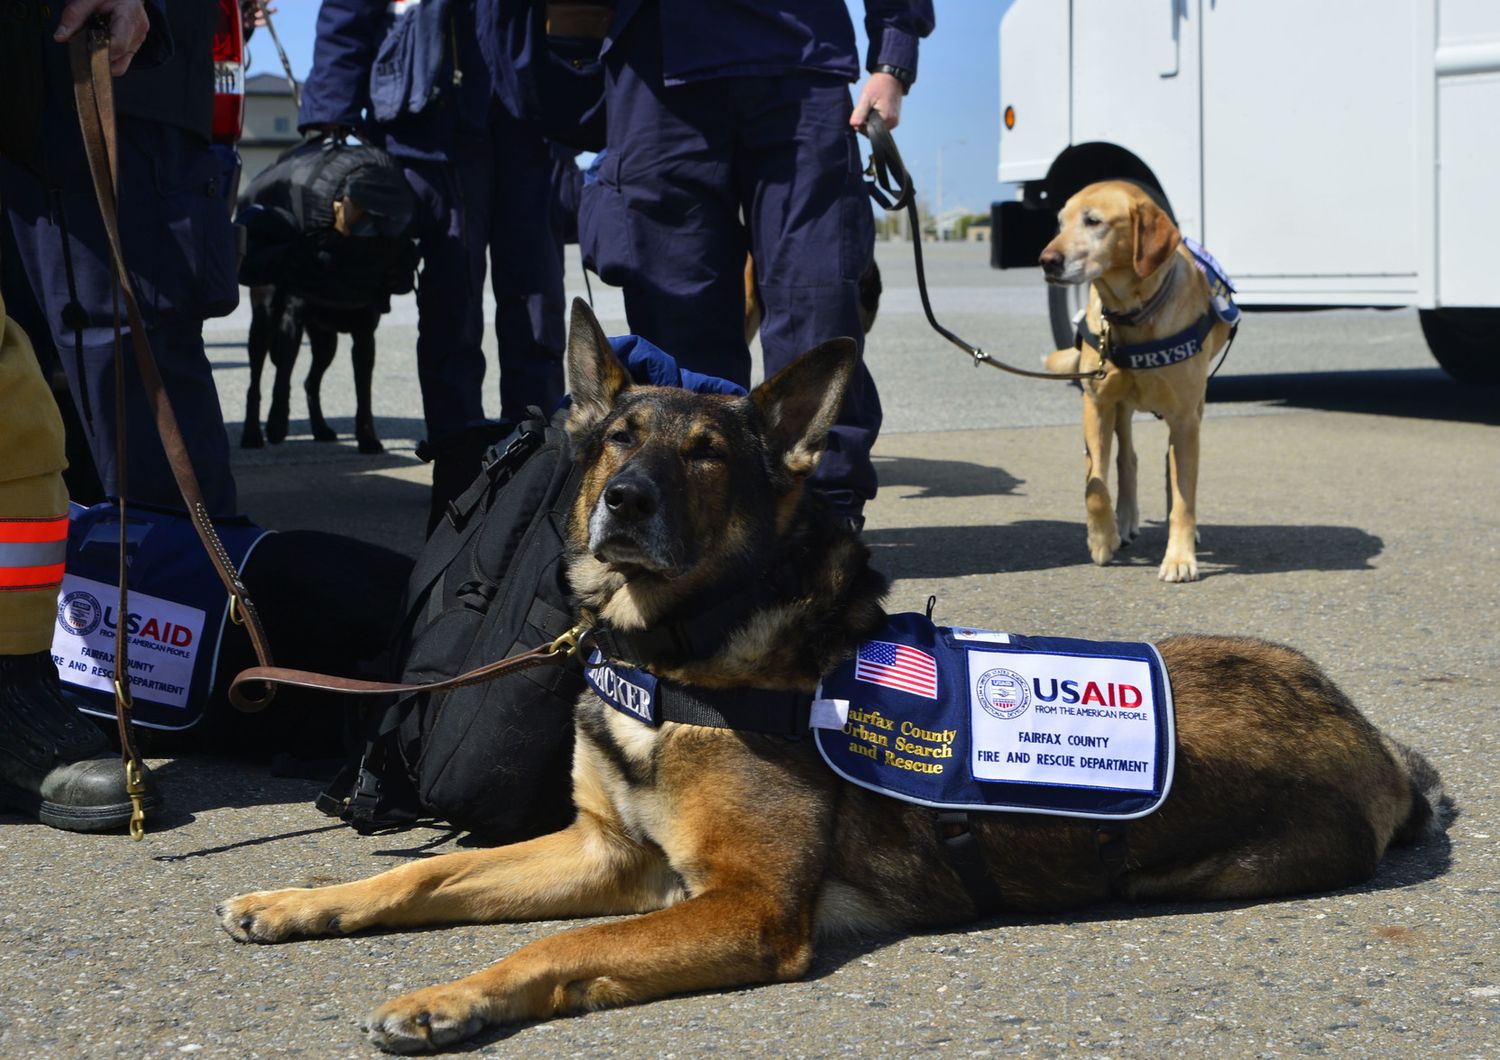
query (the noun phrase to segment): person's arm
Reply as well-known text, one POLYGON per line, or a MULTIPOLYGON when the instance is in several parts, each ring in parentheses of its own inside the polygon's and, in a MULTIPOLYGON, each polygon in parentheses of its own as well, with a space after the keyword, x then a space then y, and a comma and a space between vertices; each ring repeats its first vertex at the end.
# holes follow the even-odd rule
POLYGON ((150 0, 149 4, 142 0, 69 0, 62 12, 53 39, 58 43, 66 43, 95 15, 106 18, 110 37, 109 56, 111 74, 116 77, 123 75, 143 48, 151 65, 158 64, 170 56, 171 44, 161 0, 150 0))
POLYGON ((317 128, 326 132, 357 127, 361 122, 367 105, 370 74, 381 18, 386 6, 384 0, 323 0, 318 17, 312 68, 302 88, 299 130, 317 128))
POLYGON ((871 109, 878 110, 889 128, 894 129, 899 123, 902 99, 917 77, 918 41, 932 32, 935 22, 931 0, 866 0, 866 29, 869 40, 866 67, 870 74, 862 89, 850 121, 853 128, 862 128, 871 109))

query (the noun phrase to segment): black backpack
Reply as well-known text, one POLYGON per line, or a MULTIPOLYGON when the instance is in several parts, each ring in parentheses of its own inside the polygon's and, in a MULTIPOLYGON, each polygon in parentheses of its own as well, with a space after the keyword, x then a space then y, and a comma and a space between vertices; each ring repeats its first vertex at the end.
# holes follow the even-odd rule
POLYGON ((398 164, 381 149, 332 137, 307 141, 285 152, 275 163, 257 176, 239 197, 235 221, 245 229, 245 251, 239 270, 239 283, 249 286, 275 284, 317 306, 335 309, 355 309, 388 304, 389 295, 412 291, 418 253, 410 232, 416 200, 398 164), (363 211, 346 235, 336 229, 334 202, 345 198, 363 211))
MULTIPOLYGON (((372 711, 366 746, 358 763, 346 768, 318 801, 319 808, 365 832, 437 818, 490 839, 514 840, 563 828, 574 816, 570 789, 573 705, 584 686, 581 666, 572 662, 514 672, 484 683, 412 695, 372 711)), ((436 682, 553 641, 577 621, 564 563, 565 524, 581 480, 562 426, 565 409, 550 422, 533 408, 530 417, 487 453, 483 471, 435 529, 411 573, 405 619, 392 642, 393 672, 404 683, 436 682)))

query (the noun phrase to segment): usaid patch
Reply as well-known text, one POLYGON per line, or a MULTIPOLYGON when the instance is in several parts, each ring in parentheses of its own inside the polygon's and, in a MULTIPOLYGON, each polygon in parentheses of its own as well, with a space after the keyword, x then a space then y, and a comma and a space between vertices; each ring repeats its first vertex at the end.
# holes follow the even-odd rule
MULTIPOLYGON (((127 656, 131 697, 177 709, 186 709, 205 624, 205 611, 133 590, 128 596, 130 611, 124 624, 129 640, 127 656)), ((112 693, 115 673, 115 646, 121 623, 117 611, 119 590, 116 586, 67 573, 62 583, 51 654, 62 681, 73 685, 112 693)))
POLYGON ((844 779, 902 800, 935 808, 1021 812, 1104 819, 1129 819, 1153 812, 1169 792, 1176 750, 1171 695, 1164 665, 1152 644, 1029 637, 961 627, 936 627, 923 614, 892 614, 877 639, 908 646, 933 658, 938 671, 938 696, 930 699, 858 679, 854 660, 823 678, 818 699, 842 709, 813 712, 814 739, 825 762, 844 779))
POLYGON ((1149 663, 1144 660, 1115 657, 970 649, 966 655, 969 678, 972 773, 976 780, 1069 785, 1092 788, 1150 792, 1156 787, 1156 720, 1160 715, 1149 663))
POLYGON ((653 727, 660 726, 657 678, 647 672, 608 660, 596 649, 592 654, 585 668, 584 676, 589 686, 600 699, 613 708, 653 727))

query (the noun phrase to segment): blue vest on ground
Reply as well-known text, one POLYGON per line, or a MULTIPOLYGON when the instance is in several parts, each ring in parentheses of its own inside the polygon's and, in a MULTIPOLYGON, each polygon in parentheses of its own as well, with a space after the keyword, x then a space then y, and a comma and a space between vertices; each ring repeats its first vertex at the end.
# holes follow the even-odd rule
MULTIPOLYGON (((229 597, 187 516, 131 505, 127 518, 128 615, 124 624, 130 636, 128 659, 134 723, 150 728, 184 731, 201 721, 216 678, 219 648, 228 617, 229 597)), ((113 719, 115 713, 113 687, 116 636, 122 623, 118 614, 119 518, 115 504, 106 503, 87 508, 71 504, 67 558, 52 651, 65 695, 85 713, 113 719)), ((267 531, 244 520, 215 521, 216 530, 238 570, 267 531)))
POLYGON ((1131 819, 1157 809, 1170 789, 1176 747, 1170 685, 1160 656, 1152 644, 1019 636, 959 627, 937 627, 921 614, 890 615, 887 627, 821 683, 811 712, 816 744, 826 763, 847 781, 914 803, 944 809, 1021 812, 1104 819, 1131 819))

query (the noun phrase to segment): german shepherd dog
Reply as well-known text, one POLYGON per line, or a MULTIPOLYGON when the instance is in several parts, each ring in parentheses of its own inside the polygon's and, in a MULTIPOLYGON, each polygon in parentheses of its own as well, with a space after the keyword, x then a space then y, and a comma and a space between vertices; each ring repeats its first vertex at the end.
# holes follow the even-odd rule
MULTIPOLYGON (((577 704, 573 788, 577 819, 563 831, 501 848, 433 856, 352 884, 247 893, 217 907, 221 926, 238 941, 257 942, 449 923, 619 916, 540 939, 470 977, 389 1000, 370 1015, 368 1033, 381 1048, 407 1053, 452 1045, 485 1028, 642 1001, 678 993, 794 979, 808 971, 819 934, 855 930, 910 931, 950 927, 988 913, 945 857, 943 828, 932 811, 851 785, 824 766, 809 740, 666 722, 654 727, 608 706, 590 691, 577 704)), ((882 625, 885 579, 869 568, 867 548, 805 491, 855 361, 853 341, 841 338, 818 347, 742 398, 632 385, 585 305, 574 302, 569 350, 573 403, 568 428, 585 477, 568 529, 571 577, 585 616, 603 628, 645 637, 755 583, 777 584, 710 648, 686 654, 662 647, 634 661, 659 677, 734 696, 749 688, 812 693, 820 678, 882 625)), ((1312 662, 1288 648, 1249 639, 1190 636, 1161 642, 1177 705, 1177 770, 1172 792, 1160 811, 1130 823, 1128 856, 1112 873, 1102 869, 1095 821, 998 813, 978 815, 971 832, 987 872, 1008 910, 1049 912, 1107 899, 1248 899, 1347 886, 1371 876, 1389 843, 1415 840, 1437 821, 1438 776, 1423 758, 1378 732, 1312 662)))
POLYGON ((313 360, 304 384, 312 436, 316 441, 335 442, 339 437, 324 419, 320 397, 322 377, 336 355, 339 332, 350 334, 356 399, 355 436, 359 452, 372 455, 385 452, 374 426, 372 407, 372 383, 375 359, 375 330, 386 306, 375 304, 350 310, 316 306, 298 295, 273 284, 250 289, 252 316, 247 345, 251 373, 246 398, 246 413, 241 440, 241 448, 261 448, 268 439, 272 445, 284 442, 289 428, 292 373, 305 332, 308 338, 313 360), (261 381, 267 357, 275 369, 264 434, 260 425, 261 381))

